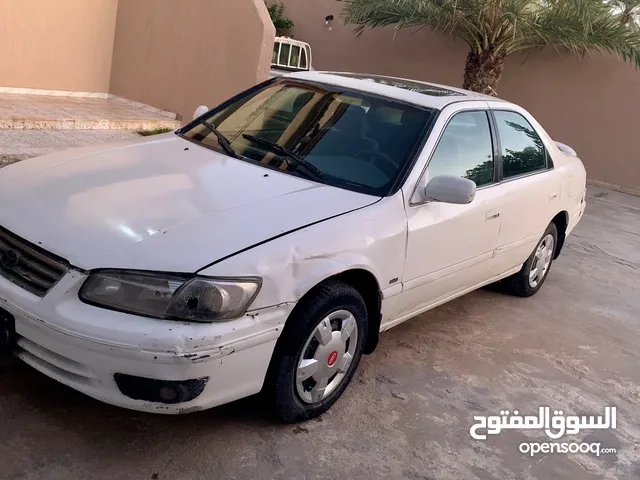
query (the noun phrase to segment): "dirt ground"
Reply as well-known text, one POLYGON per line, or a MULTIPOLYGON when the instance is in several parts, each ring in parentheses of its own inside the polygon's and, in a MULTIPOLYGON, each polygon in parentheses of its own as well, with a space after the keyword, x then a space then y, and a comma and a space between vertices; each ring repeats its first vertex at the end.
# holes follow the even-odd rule
POLYGON ((299 425, 277 425, 265 413, 257 396, 208 411, 181 417, 153 416, 106 406, 71 390, 22 365, 0 371, 0 479, 172 479, 273 478, 320 479, 328 478, 485 479, 640 479, 640 199, 600 189, 591 189, 585 217, 569 240, 542 290, 533 299, 512 298, 482 289, 418 317, 383 334, 377 351, 363 360, 354 381, 340 401, 321 418, 299 425), (602 415, 605 406, 617 406, 617 429, 584 431, 557 441, 595 442, 618 451, 607 455, 540 453, 532 458, 518 451, 520 442, 549 441, 542 431, 509 430, 480 442, 469 437, 474 415, 494 415, 504 408, 532 414, 545 405, 568 413, 602 415))

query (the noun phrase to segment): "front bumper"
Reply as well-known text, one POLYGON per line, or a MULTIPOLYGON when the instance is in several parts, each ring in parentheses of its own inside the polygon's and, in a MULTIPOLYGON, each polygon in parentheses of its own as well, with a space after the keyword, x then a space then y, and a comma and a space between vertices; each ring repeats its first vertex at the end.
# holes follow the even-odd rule
POLYGON ((81 303, 77 292, 87 276, 71 269, 42 299, 0 277, 0 307, 15 317, 15 330, 17 337, 16 356, 48 376, 92 397, 110 404, 141 411, 178 414, 209 408, 260 392, 275 345, 293 305, 285 304, 249 312, 242 318, 222 323, 206 324, 152 319, 104 309, 81 303), (114 378, 116 374, 170 381, 183 381, 200 378, 208 378, 203 391, 194 399, 183 403, 171 404, 132 399, 121 392, 114 378))

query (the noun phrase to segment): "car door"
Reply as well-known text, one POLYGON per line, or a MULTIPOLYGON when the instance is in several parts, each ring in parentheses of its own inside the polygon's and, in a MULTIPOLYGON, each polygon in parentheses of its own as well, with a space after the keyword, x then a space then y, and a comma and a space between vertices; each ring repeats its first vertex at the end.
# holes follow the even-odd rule
POLYGON ((561 182, 553 167, 552 161, 543 140, 546 135, 542 132, 538 132, 533 124, 535 120, 523 110, 517 111, 517 107, 508 109, 502 104, 496 102, 493 106, 492 113, 496 126, 495 130, 498 135, 500 175, 503 197, 501 216, 502 223, 497 245, 496 260, 499 269, 503 272, 520 267, 530 255, 553 217, 559 212, 561 182))
POLYGON ((476 109, 456 110, 449 116, 441 130, 441 134, 421 178, 417 183, 417 188, 424 188, 429 179, 442 174, 457 175, 474 180, 478 186, 475 199, 467 205, 448 204, 432 201, 420 201, 419 191, 415 191, 406 207, 408 227, 406 261, 403 278, 403 289, 399 300, 402 304, 398 316, 409 316, 475 287, 493 277, 496 273, 492 262, 499 232, 501 220, 500 187, 496 181, 494 140, 487 108, 476 109))

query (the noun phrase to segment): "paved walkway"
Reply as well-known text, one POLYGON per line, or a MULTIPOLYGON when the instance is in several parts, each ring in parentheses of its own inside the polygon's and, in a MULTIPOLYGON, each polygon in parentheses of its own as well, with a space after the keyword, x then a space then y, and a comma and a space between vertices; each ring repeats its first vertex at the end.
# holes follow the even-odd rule
POLYGON ((68 148, 84 146, 116 140, 134 139, 140 137, 139 133, 128 130, 0 130, 0 167, 14 162, 68 148))
POLYGON ((160 128, 177 128, 180 124, 175 118, 175 114, 161 111, 155 108, 118 99, 102 99, 10 94, 0 94, 0 129, 109 129, 152 130, 160 128))
POLYGON ((0 167, 16 161, 65 149, 116 140, 138 138, 138 131, 173 130, 181 125, 173 113, 159 110, 149 106, 116 98, 104 99, 8 94, 0 94, 0 167))

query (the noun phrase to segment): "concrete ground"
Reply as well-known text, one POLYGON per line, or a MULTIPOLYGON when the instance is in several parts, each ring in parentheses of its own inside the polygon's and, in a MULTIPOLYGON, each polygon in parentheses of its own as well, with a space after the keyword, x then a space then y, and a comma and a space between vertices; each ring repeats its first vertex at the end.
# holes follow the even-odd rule
POLYGON ((22 365, 0 371, 0 479, 160 479, 285 478, 308 479, 341 478, 470 479, 640 479, 640 319, 640 198, 591 188, 587 212, 553 268, 543 289, 530 299, 512 298, 482 289, 422 315, 383 334, 377 351, 363 360, 353 382, 339 402, 324 416, 300 425, 281 425, 273 422, 265 412, 259 396, 207 411, 182 417, 153 416, 106 406, 71 390, 22 365), (532 458, 519 452, 519 442, 548 441, 542 431, 507 431, 479 442, 468 435, 475 415, 494 415, 504 408, 532 414, 543 404, 567 413, 601 415, 605 406, 617 406, 617 429, 584 431, 558 441, 598 442, 617 449, 617 454, 538 454, 532 458))

